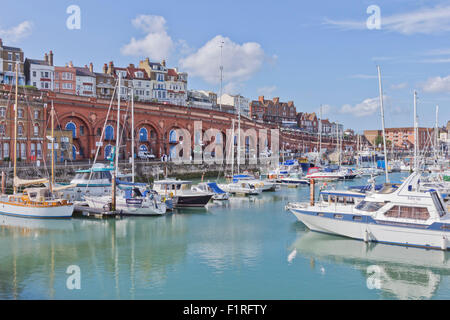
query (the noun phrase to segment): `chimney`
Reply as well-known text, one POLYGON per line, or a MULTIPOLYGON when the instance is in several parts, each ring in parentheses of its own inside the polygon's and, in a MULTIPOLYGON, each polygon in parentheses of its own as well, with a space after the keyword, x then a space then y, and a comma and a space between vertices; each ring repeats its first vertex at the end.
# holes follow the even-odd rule
POLYGON ((259 96, 259 99, 258 97, 259 102, 264 102, 264 96, 259 96))
POLYGON ((108 74, 112 75, 114 72, 113 73, 114 64, 113 66, 113 61, 110 61, 109 63, 108 74))
POLYGON ((129 66, 130 68, 135 69, 135 65, 130 63, 129 66))
POLYGON ((93 65, 92 61, 89 65, 89 69, 92 74, 93 72, 93 65))
POLYGON ((44 56, 44 60, 47 64, 48 62, 48 56, 46 52, 44 56))
POLYGON ((161 62, 162 66, 166 67, 166 61, 164 60, 162 60, 162 64, 161 62))
POLYGON ((1 37, 0 40, 0 47, 3 47, 3 43, 1 37))
POLYGON ((103 67, 103 72, 105 75, 108 71, 108 67, 106 63, 105 63, 103 67))
POLYGON ((50 66, 53 66, 53 53, 54 52, 50 51, 49 56, 49 62, 50 66))
POLYGON ((69 63, 69 67, 72 68, 73 68, 73 63, 71 60, 69 63))

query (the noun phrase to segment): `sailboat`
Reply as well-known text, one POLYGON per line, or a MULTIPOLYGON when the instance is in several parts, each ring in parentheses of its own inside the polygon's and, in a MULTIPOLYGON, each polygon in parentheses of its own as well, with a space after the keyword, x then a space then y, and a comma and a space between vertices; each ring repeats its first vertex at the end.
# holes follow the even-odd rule
POLYGON ((51 114, 52 124, 52 135, 51 139, 52 151, 52 175, 50 183, 47 179, 24 180, 17 177, 17 129, 18 107, 18 63, 16 63, 15 105, 14 111, 14 166, 13 195, 2 195, 0 198, 0 214, 32 218, 67 218, 72 216, 74 208, 74 204, 68 201, 68 200, 57 198, 53 192, 54 180, 54 138, 53 134, 54 122, 54 109, 52 104, 51 114), (27 187, 35 185, 45 184, 49 183, 49 187, 27 187), (26 187, 22 193, 18 193, 18 187, 26 187))
MULTIPOLYGON (((112 188, 112 195, 94 196, 84 196, 89 207, 99 209, 107 209, 111 208, 114 202, 115 209, 123 215, 136 215, 140 216, 153 215, 161 215, 165 214, 167 209, 166 205, 162 200, 160 195, 148 188, 147 184, 139 183, 135 183, 134 178, 134 102, 134 94, 131 88, 131 102, 132 124, 132 182, 122 181, 117 178, 119 173, 118 166, 118 161, 120 138, 120 128, 119 124, 120 114, 120 94, 118 94, 117 129, 117 145, 113 148, 113 153, 115 157, 115 173, 112 177, 114 181, 112 188), (116 182, 118 186, 117 195, 115 188, 116 182)), ((121 84, 121 74, 119 74, 118 92, 120 92, 121 84)))

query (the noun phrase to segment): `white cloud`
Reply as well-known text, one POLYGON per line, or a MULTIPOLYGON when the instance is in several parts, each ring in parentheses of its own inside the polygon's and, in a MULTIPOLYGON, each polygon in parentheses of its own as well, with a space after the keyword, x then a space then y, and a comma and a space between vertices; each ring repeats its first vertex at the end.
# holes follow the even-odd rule
POLYGON ((222 55, 223 71, 223 78, 224 82, 242 82, 247 80, 261 68, 265 58, 265 54, 260 44, 253 42, 249 42, 241 44, 236 43, 226 37, 219 35, 209 41, 202 47, 195 52, 180 60, 180 66, 192 76, 196 76, 201 78, 211 84, 218 84, 220 81, 220 70, 219 72, 221 50, 220 46, 223 41, 223 51, 222 55))
POLYGON ((376 75, 357 74, 353 75, 350 75, 350 78, 361 79, 375 79, 379 77, 376 75))
MULTIPOLYGON (((346 104, 341 107, 340 112, 344 114, 351 114, 357 117, 361 117, 373 115, 375 113, 379 110, 379 99, 378 97, 376 98, 369 98, 353 106, 349 104, 346 104)), ((385 95, 383 99, 386 99, 385 95)))
POLYGON ((428 92, 435 92, 433 93, 440 92, 450 92, 450 76, 443 77, 437 76, 438 77, 429 78, 426 82, 422 84, 422 87, 423 91, 428 92))
POLYGON ((169 57, 174 47, 174 43, 171 37, 167 33, 166 21, 164 17, 151 15, 140 15, 133 20, 132 23, 134 27, 146 33, 145 38, 139 39, 131 38, 130 42, 121 48, 121 52, 123 55, 134 56, 146 56, 153 60, 160 61, 169 57))
POLYGON ((277 86, 273 85, 274 86, 267 86, 259 88, 257 90, 258 95, 267 96, 269 97, 273 95, 273 93, 277 90, 277 86))
POLYGON ((408 84, 407 82, 402 82, 404 83, 393 84, 391 85, 391 89, 398 90, 398 89, 402 89, 406 88, 408 84))
MULTIPOLYGON (((450 6, 437 6, 433 8, 424 8, 408 12, 386 16, 385 17, 381 11, 381 29, 406 35, 417 34, 426 34, 441 33, 450 31, 450 6)), ((366 26, 366 21, 336 20, 325 19, 324 23, 344 30, 368 30, 366 26)))
POLYGON ((31 21, 24 21, 18 25, 8 29, 0 29, 0 38, 2 38, 4 42, 10 42, 14 43, 19 41, 24 38, 30 35, 32 31, 32 27, 33 25, 31 21))

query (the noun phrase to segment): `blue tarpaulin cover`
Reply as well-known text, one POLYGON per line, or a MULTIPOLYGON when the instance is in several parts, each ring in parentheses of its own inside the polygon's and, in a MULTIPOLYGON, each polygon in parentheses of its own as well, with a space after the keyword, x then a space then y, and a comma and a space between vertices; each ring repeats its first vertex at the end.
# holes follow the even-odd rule
POLYGON ((216 183, 208 183, 208 185, 213 191, 214 192, 218 194, 223 194, 226 192, 221 189, 220 188, 216 183))

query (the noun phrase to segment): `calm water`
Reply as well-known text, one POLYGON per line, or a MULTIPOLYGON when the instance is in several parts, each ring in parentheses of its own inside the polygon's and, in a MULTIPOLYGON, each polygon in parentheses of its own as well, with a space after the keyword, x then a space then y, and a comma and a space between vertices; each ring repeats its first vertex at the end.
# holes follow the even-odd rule
MULTIPOLYGON (((444 252, 375 244, 366 245, 362 242, 311 232, 283 208, 288 201, 308 200, 309 187, 295 189, 286 189, 252 198, 234 198, 227 202, 210 204, 207 209, 193 209, 178 211, 165 217, 145 218, 129 218, 114 220, 75 219, 60 221, 32 220, 0 216, 0 299, 406 299, 410 298, 433 299, 450 299, 450 255, 444 252), (70 265, 78 265, 81 272, 81 290, 69 290, 65 284, 69 276, 66 272, 70 265)), ((350 183, 362 185, 367 181, 361 179, 350 183)), ((397 173, 392 179, 400 181, 401 175, 397 173)), ((339 188, 345 183, 338 183, 339 188)))

